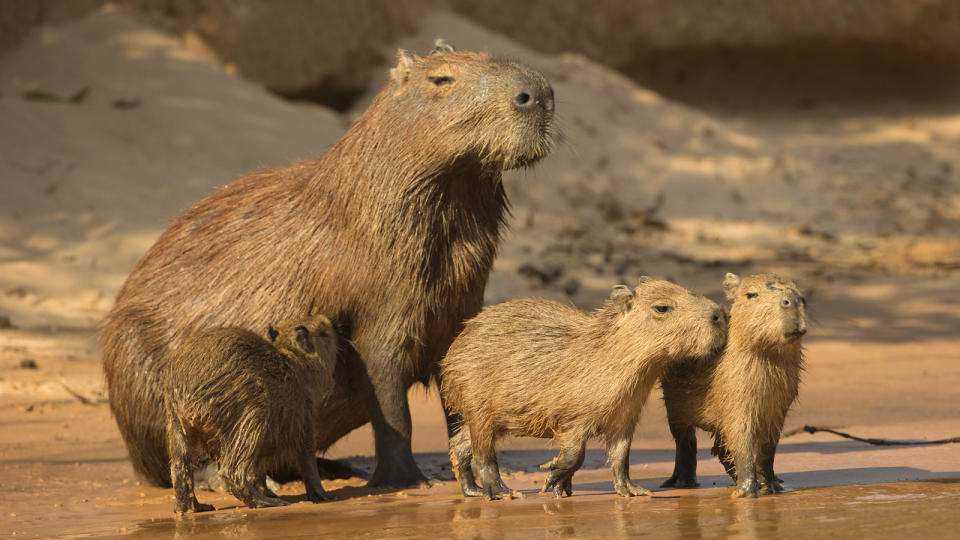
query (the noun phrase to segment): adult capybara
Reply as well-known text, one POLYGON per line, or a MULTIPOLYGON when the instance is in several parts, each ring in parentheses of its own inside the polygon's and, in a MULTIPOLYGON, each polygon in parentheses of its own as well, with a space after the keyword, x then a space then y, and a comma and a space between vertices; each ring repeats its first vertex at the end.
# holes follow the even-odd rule
POLYGON ((164 370, 163 389, 171 463, 170 471, 176 499, 175 513, 213 510, 213 506, 197 502, 193 486, 193 467, 202 457, 216 460, 220 475, 227 490, 250 507, 289 505, 266 489, 265 478, 268 468, 295 466, 300 469, 308 500, 315 502, 329 499, 320 482, 315 455, 315 430, 324 416, 320 404, 333 385, 332 374, 336 363, 337 340, 330 321, 322 314, 287 320, 269 328, 270 342, 248 330, 234 327, 204 329, 189 337, 174 351, 164 370))
POLYGON ((170 484, 165 423, 162 413, 160 383, 166 354, 194 330, 215 326, 265 328, 269 320, 290 318, 322 306, 346 345, 339 354, 334 390, 323 407, 328 415, 316 431, 316 448, 322 451, 345 434, 367 422, 373 423, 377 464, 369 484, 403 486, 423 480, 410 448, 411 422, 406 390, 414 383, 436 378, 440 359, 466 319, 478 313, 508 207, 501 172, 534 163, 548 153, 553 137, 553 91, 541 73, 516 62, 472 52, 459 52, 440 41, 431 55, 422 58, 401 50, 388 83, 343 137, 319 159, 243 177, 195 204, 173 222, 141 260, 123 285, 103 329, 104 368, 111 407, 136 470, 157 486, 170 484))
POLYGON ((560 446, 560 455, 543 468, 551 469, 542 491, 553 489, 555 495, 572 494, 572 475, 582 465, 587 439, 601 436, 607 444, 616 492, 622 496, 643 495, 648 491, 633 485, 628 474, 628 459, 633 431, 649 392, 671 362, 692 355, 707 355, 724 344, 726 316, 716 303, 669 282, 643 278, 634 291, 621 284, 613 289, 610 301, 590 315, 558 302, 536 299, 519 299, 486 308, 467 323, 441 363, 442 390, 447 407, 462 415, 467 433, 451 438, 450 456, 464 496, 509 497, 513 495, 501 480, 495 452, 495 439, 505 434, 554 438, 560 446), (475 458, 479 487, 470 464, 475 458))
POLYGON ((661 381, 670 429, 676 441, 675 472, 661 487, 696 487, 696 448, 695 427, 711 432, 715 440, 713 450, 736 482, 735 497, 756 496, 761 492, 772 493, 782 489, 773 472, 774 456, 786 414, 797 395, 803 363, 801 339, 807 330, 806 301, 795 284, 774 274, 760 274, 747 277, 742 282, 738 276, 728 273, 723 283, 724 294, 734 302, 730 312, 727 344, 721 353, 705 358, 690 358, 671 366, 661 381))

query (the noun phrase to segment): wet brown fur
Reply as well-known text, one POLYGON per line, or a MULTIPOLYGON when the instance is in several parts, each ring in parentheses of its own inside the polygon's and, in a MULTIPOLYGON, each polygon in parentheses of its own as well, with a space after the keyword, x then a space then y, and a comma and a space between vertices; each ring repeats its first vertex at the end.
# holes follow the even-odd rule
POLYGON ((803 362, 801 338, 807 329, 805 300, 795 284, 774 274, 760 274, 747 277, 742 282, 735 274, 727 274, 724 284, 725 294, 732 300, 727 343, 722 352, 709 358, 691 358, 672 366, 661 380, 670 428, 677 443, 677 459, 673 476, 664 483, 662 487, 696 487, 696 426, 715 436, 714 452, 738 483, 733 496, 756 496, 760 493, 771 493, 781 489, 773 471, 773 460, 786 414, 797 396, 803 362))
POLYGON ((435 378, 440 359, 466 319, 479 311, 508 206, 501 180, 502 170, 531 164, 547 154, 552 140, 553 92, 543 75, 518 63, 472 52, 452 52, 452 47, 440 42, 434 54, 421 58, 401 50, 390 81, 348 131, 323 157, 286 168, 257 172, 228 185, 199 202, 178 217, 140 261, 123 286, 102 331, 104 369, 111 407, 136 470, 157 486, 169 484, 165 423, 161 411, 160 382, 167 353, 195 330, 217 326, 265 328, 269 321, 323 309, 347 342, 339 355, 335 389, 326 402, 327 422, 317 428, 316 448, 322 451, 350 431, 371 420, 375 434, 377 465, 371 485, 407 485, 423 479, 410 450, 410 415, 406 395, 409 386, 435 378))
POLYGON ((332 386, 338 341, 329 320, 320 314, 308 317, 283 321, 269 330, 272 343, 248 330, 233 327, 205 329, 191 336, 173 352, 164 372, 164 404, 168 426, 171 480, 175 490, 175 512, 213 510, 212 506, 197 502, 192 483, 194 465, 206 457, 217 462, 220 476, 228 490, 250 507, 273 506, 289 504, 265 490, 265 476, 268 469, 280 467, 300 467, 308 499, 317 502, 328 499, 320 483, 315 454, 314 431, 324 418, 320 405, 332 386))
POLYGON ((448 407, 463 415, 465 426, 460 435, 451 439, 451 458, 465 496, 510 497, 499 475, 494 447, 496 439, 504 434, 554 438, 560 445, 560 456, 546 466, 552 470, 543 490, 553 488, 556 495, 571 494, 571 477, 581 464, 587 439, 600 436, 608 446, 617 493, 627 496, 647 493, 631 483, 628 476, 628 457, 633 431, 649 392, 671 362, 687 356, 707 354, 723 345, 726 319, 717 304, 669 282, 644 279, 634 291, 622 285, 613 290, 610 301, 590 315, 556 302, 538 299, 520 299, 489 307, 467 323, 441 363, 442 391, 448 407), (475 460, 479 478, 471 472, 471 460, 475 460))

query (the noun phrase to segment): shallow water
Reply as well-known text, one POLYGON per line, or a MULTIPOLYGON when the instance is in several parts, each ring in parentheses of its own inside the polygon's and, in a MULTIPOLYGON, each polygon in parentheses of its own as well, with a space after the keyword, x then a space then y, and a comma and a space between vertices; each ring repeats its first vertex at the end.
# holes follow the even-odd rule
POLYGON ((622 498, 607 492, 584 492, 559 500, 529 491, 523 499, 508 501, 465 500, 456 495, 451 484, 432 489, 360 498, 319 505, 297 504, 287 508, 257 510, 235 509, 177 519, 172 517, 138 523, 127 530, 135 537, 171 536, 197 538, 216 536, 402 538, 501 538, 626 536, 633 537, 690 538, 739 537, 745 538, 822 537, 902 537, 910 533, 921 533, 926 537, 947 537, 957 535, 956 512, 960 505, 960 481, 930 481, 807 489, 751 500, 729 499, 730 488, 657 492, 655 497, 622 498))

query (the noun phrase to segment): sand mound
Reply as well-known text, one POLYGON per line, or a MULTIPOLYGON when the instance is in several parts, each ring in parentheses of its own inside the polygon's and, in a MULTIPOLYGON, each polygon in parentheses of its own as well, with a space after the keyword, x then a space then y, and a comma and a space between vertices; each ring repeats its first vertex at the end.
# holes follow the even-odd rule
MULTIPOLYGON (((862 280, 865 272, 948 272, 960 267, 960 189, 957 181, 960 114, 912 116, 890 108, 865 118, 823 108, 780 118, 721 119, 666 99, 579 55, 544 56, 452 14, 437 13, 421 21, 419 33, 384 48, 381 56, 391 58, 397 46, 426 52, 436 36, 446 37, 461 49, 477 49, 520 58, 544 71, 555 85, 562 136, 555 153, 535 169, 509 173, 506 178, 515 216, 488 291, 489 302, 526 294, 573 299, 584 306, 598 302, 614 283, 645 274, 666 276, 712 292, 724 271, 778 270, 816 283, 845 276, 862 280)), ((0 130, 2 189, 0 204, 0 312, 24 327, 48 325, 90 327, 105 313, 127 273, 168 222, 192 202, 245 172, 318 155, 339 136, 359 109, 342 116, 320 107, 288 103, 190 51, 183 43, 108 8, 79 21, 37 28, 20 48, 0 58, 0 130)), ((370 73, 379 88, 389 65, 370 73)))
POLYGON ((334 142, 344 129, 342 118, 322 108, 284 102, 257 85, 229 74, 188 51, 182 44, 122 14, 108 11, 52 27, 40 27, 16 50, 0 58, 0 117, 5 118, 0 133, 0 190, 0 314, 8 314, 16 325, 90 326, 106 312, 127 274, 168 222, 193 202, 245 172, 318 155, 334 142), (57 96, 65 100, 80 93, 76 103, 47 101, 57 96))

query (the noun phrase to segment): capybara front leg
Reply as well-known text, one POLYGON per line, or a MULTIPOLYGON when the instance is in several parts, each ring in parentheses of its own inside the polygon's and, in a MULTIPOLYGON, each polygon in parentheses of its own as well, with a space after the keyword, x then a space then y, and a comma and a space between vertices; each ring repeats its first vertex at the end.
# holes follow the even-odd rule
POLYGON ((669 427, 676 443, 675 466, 672 476, 660 485, 662 487, 685 488, 691 488, 700 487, 696 479, 697 457, 696 458, 697 444, 695 432, 696 427, 692 425, 682 425, 670 423, 669 427))
MULTIPOLYGON (((311 445, 307 444, 302 448, 300 458, 301 475, 305 486, 306 496, 309 501, 316 503, 333 500, 337 498, 329 494, 324 490, 319 473, 316 457, 311 445)), ((305 440, 314 441, 312 436, 305 440)))
POLYGON ((175 495, 175 513, 180 514, 190 512, 200 512, 211 511, 215 509, 212 505, 200 503, 196 498, 193 482, 193 472, 192 461, 186 439, 179 425, 172 422, 168 425, 168 448, 171 458, 170 469, 171 479, 175 495))
POLYGON ((549 469, 549 473, 544 483, 541 493, 551 490, 558 499, 564 495, 572 496, 572 478, 575 472, 582 466, 585 455, 585 440, 570 444, 562 444, 559 455, 553 460, 541 467, 549 469))
POLYGON ((714 444, 711 450, 711 454, 717 457, 732 480, 736 483, 737 479, 736 469, 733 458, 730 453, 720 434, 716 434, 714 444))
POLYGON ((382 377, 387 380, 371 381, 368 390, 367 403, 375 441, 376 469, 367 484, 372 487, 394 487, 399 488, 426 483, 426 478, 419 469, 413 457, 411 446, 412 425, 405 386, 398 380, 399 374, 392 374, 392 377, 382 377))
POLYGON ((632 435, 632 428, 630 430, 611 440, 608 444, 608 451, 614 483, 614 487, 618 495, 626 497, 648 495, 651 493, 647 490, 633 484, 629 477, 629 457, 632 435))
POLYGON ((737 476, 736 487, 732 495, 733 498, 758 497, 759 493, 757 453, 755 447, 752 443, 747 451, 738 451, 734 455, 734 464, 737 476))

